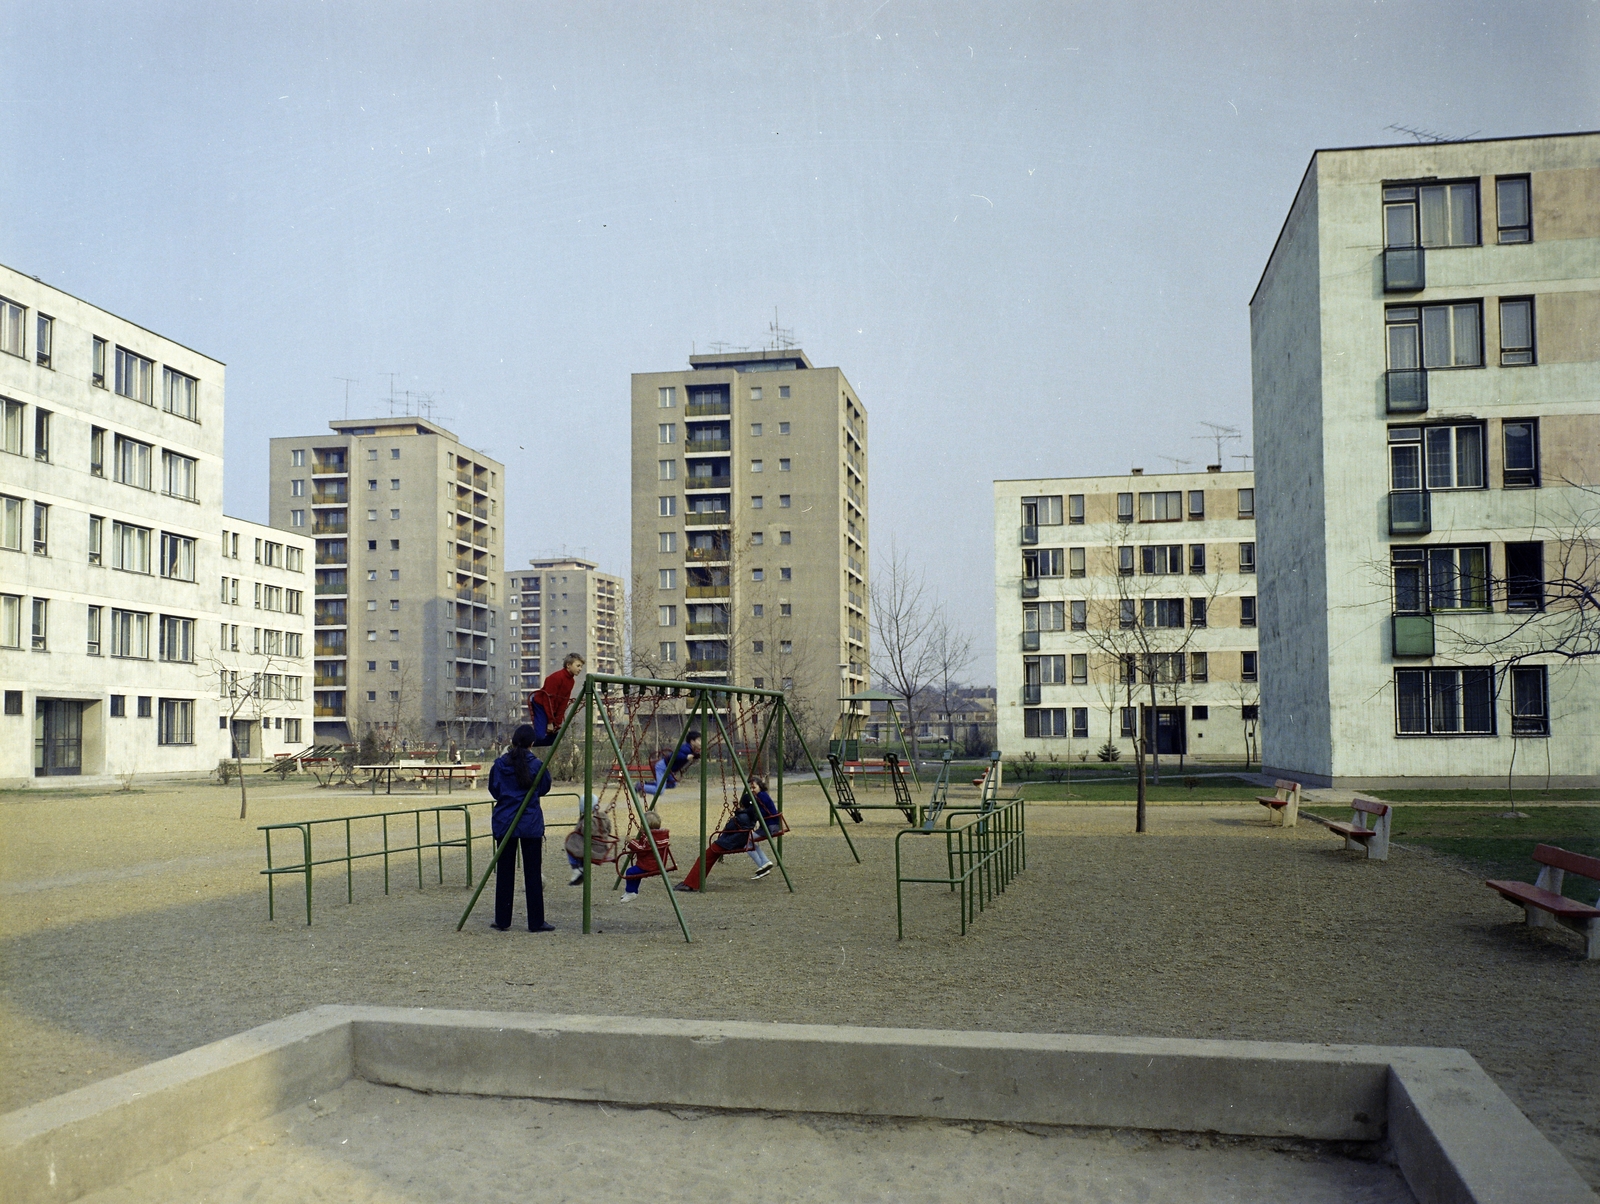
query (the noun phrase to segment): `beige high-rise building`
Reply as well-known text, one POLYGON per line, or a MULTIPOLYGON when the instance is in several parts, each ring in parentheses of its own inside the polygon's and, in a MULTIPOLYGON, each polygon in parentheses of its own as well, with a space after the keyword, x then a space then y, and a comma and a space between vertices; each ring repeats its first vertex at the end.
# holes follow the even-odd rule
POLYGON ((359 740, 369 729, 397 744, 484 740, 496 730, 504 691, 499 668, 504 469, 501 464, 462 444, 453 433, 428 420, 407 416, 332 421, 330 434, 271 439, 270 524, 315 539, 315 723, 317 740, 359 740))
POLYGON ((867 457, 867 418, 864 407, 840 368, 815 368, 799 348, 691 357, 689 370, 635 374, 632 379, 632 558, 630 658, 635 672, 787 690, 808 736, 825 740, 839 709, 838 697, 869 685, 867 457))
POLYGON ((505 573, 505 605, 507 609, 507 633, 501 671, 504 680, 513 686, 511 712, 525 706, 527 696, 539 687, 545 675, 561 667, 567 654, 582 654, 589 670, 616 675, 622 671, 621 643, 624 585, 621 577, 600 572, 597 563, 578 558, 532 559, 529 568, 505 573))

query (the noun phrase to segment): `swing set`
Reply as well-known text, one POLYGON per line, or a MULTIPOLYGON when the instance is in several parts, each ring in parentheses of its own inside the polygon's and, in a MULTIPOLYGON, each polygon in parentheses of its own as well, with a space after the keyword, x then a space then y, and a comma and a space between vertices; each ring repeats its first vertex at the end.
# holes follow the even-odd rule
MULTIPOLYGON (((835 800, 780 691, 590 673, 550 746, 541 750, 543 765, 551 766, 562 749, 581 741, 583 788, 579 824, 582 840, 583 933, 591 933, 593 867, 609 863, 615 867, 614 891, 632 868, 637 878, 660 878, 686 942, 692 939, 669 874, 677 871, 666 829, 650 828, 649 815, 662 791, 672 786, 674 757, 693 731, 700 733, 698 881, 703 892, 709 837, 725 830, 743 794, 757 795, 750 782, 770 763, 773 767, 775 815, 755 806, 757 825, 747 835, 745 852, 765 843, 791 894, 794 888, 782 855, 782 836, 790 830, 783 816, 785 729, 792 732, 827 803, 831 823, 836 817, 835 800), (715 760, 720 778, 723 814, 714 827, 710 826, 711 768, 715 760), (660 739, 669 724, 678 728, 669 744, 660 739)), ((465 926, 534 794, 531 786, 502 840, 498 843, 456 928, 465 926)), ((861 859, 841 821, 840 829, 857 864, 861 859)))

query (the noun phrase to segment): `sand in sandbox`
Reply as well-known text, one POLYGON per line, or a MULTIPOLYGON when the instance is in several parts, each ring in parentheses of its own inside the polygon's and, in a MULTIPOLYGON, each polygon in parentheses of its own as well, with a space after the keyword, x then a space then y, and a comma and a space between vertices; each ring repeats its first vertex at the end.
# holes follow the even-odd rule
POLYGON ((1410 1204, 1414 1199, 1393 1165, 1349 1158, 1303 1143, 1269 1143, 1154 1136, 1150 1134, 809 1115, 628 1108, 582 1103, 423 1094, 355 1081, 306 1105, 285 1111, 106 1191, 83 1197, 94 1204, 195 1201, 267 1204, 321 1199, 384 1204, 461 1200, 479 1203, 599 1199, 858 1201, 1127 1201, 1410 1204))

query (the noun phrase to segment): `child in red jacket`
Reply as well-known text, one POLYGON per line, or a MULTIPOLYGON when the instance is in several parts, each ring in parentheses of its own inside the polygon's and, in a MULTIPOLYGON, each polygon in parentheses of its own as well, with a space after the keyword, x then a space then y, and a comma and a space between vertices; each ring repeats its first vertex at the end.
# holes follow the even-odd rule
POLYGON ((547 676, 542 686, 529 699, 530 720, 535 730, 535 747, 552 745, 569 709, 573 695, 580 692, 585 674, 585 661, 581 655, 574 653, 566 657, 562 669, 547 676))
POLYGON ((670 832, 662 827, 659 815, 652 810, 644 813, 649 833, 643 833, 626 844, 626 851, 633 855, 634 861, 624 873, 625 883, 624 893, 619 902, 628 903, 637 899, 643 877, 659 875, 663 871, 656 857, 656 848, 663 859, 670 857, 670 832))

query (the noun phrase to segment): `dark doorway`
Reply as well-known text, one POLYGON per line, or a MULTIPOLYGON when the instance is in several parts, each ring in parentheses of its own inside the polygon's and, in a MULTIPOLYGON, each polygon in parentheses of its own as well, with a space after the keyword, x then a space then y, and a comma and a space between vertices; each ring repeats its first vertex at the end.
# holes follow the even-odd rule
MULTIPOLYGON (((1186 707, 1156 707, 1154 711, 1154 752, 1159 755, 1181 756, 1187 753, 1186 736, 1186 707)), ((1142 718, 1145 728, 1146 752, 1150 752, 1151 708, 1142 708, 1142 718)))
POLYGON ((254 721, 242 721, 234 720, 231 724, 232 748, 231 756, 238 759, 250 759, 253 755, 253 730, 255 726, 254 721))
POLYGON ((36 702, 34 771, 36 776, 77 775, 82 772, 82 715, 84 702, 38 698, 36 702))

